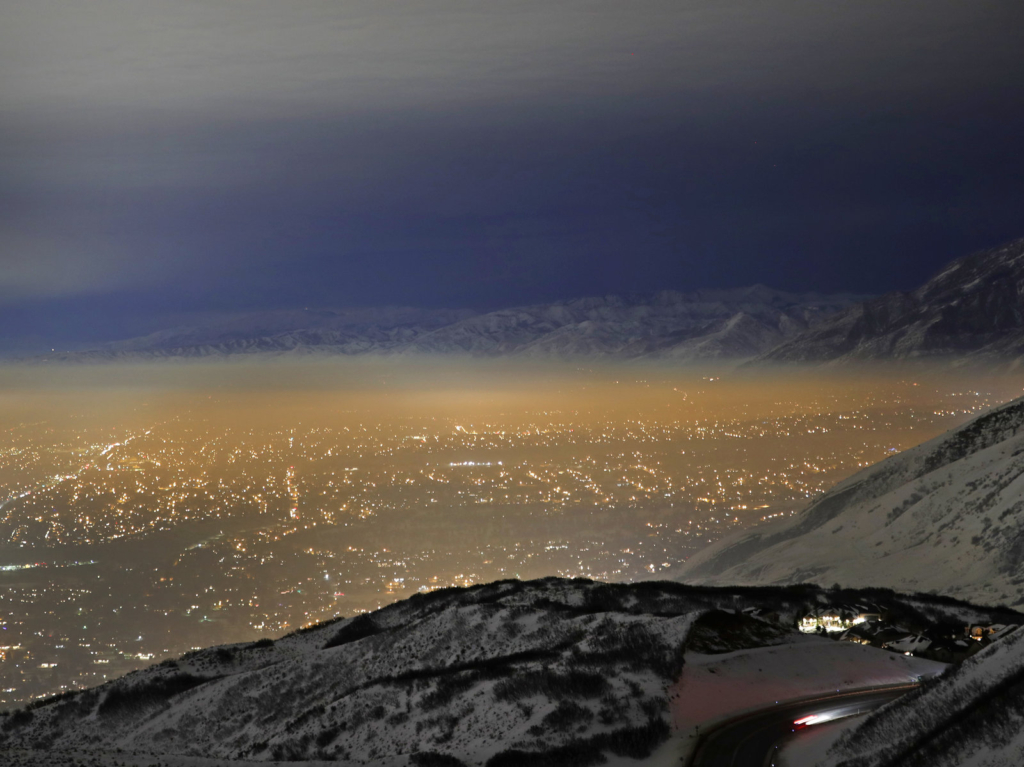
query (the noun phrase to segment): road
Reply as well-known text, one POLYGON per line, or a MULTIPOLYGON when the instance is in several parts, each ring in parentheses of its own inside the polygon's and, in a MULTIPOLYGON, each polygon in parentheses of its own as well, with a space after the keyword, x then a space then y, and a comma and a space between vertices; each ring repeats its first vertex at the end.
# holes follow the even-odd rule
POLYGON ((691 767, 770 767, 776 744, 793 731, 795 720, 817 715, 827 720, 869 711, 905 694, 917 685, 902 685, 897 687, 891 687, 858 692, 840 693, 794 703, 781 704, 770 709, 763 710, 716 728, 703 738, 691 763, 691 767))

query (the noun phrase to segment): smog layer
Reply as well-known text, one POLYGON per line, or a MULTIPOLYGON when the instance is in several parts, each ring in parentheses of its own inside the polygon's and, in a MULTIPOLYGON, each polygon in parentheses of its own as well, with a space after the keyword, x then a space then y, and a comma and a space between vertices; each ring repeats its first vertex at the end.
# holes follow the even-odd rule
POLYGON ((274 637, 328 618, 369 611, 419 592, 502 579, 555 575, 621 582, 655 578, 730 531, 793 512, 851 473, 934 436, 1021 392, 1021 377, 976 370, 938 373, 921 368, 767 374, 629 366, 595 368, 561 364, 394 362, 290 364, 199 364, 10 368, 0 378, 0 703, 5 708, 30 699, 97 683, 195 648, 274 637))

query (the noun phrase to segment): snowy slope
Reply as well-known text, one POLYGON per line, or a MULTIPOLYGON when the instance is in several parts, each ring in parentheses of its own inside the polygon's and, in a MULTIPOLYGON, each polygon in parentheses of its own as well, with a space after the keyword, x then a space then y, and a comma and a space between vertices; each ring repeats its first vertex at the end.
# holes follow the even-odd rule
POLYGON ((686 293, 663 291, 650 296, 587 298, 546 305, 513 308, 473 317, 435 331, 416 340, 410 348, 417 352, 466 353, 485 356, 515 354, 536 357, 606 355, 625 357, 668 357, 680 359, 748 358, 852 303, 852 297, 790 294, 760 286, 733 290, 686 293))
POLYGON ((1010 767, 1024 762, 1024 632, 1018 631, 995 643, 936 680, 888 705, 838 740, 821 767, 1010 767))
POLYGON ((889 587, 903 592, 932 591, 984 604, 1024 604, 1024 428, 1024 399, 1018 399, 928 442, 890 458, 843 481, 796 517, 736 534, 696 554, 673 575, 689 583, 724 584, 814 583, 889 587))

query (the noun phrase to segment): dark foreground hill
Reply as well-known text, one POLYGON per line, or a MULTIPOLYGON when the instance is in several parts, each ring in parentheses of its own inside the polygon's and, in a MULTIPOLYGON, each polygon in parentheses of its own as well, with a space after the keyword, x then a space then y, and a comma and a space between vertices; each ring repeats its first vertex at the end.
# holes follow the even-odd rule
MULTIPOLYGON (((0 717, 0 750, 8 755, 7 764, 123 764, 126 757, 153 754, 164 764, 201 764, 180 759, 206 756, 219 764, 236 760, 336 761, 349 764, 418 765, 591 765, 613 758, 644 758, 672 738, 671 697, 689 695, 678 679, 688 659, 765 646, 776 648, 751 665, 753 689, 772 696, 774 675, 788 674, 807 648, 844 651, 843 685, 858 685, 855 669, 869 665, 906 678, 936 665, 858 645, 802 635, 793 628, 800 617, 834 602, 866 599, 914 631, 926 626, 991 622, 1006 616, 946 599, 899 596, 887 591, 833 593, 814 587, 718 590, 657 581, 630 585, 549 579, 529 582, 510 581, 419 595, 373 613, 319 625, 282 638, 197 651, 90 690, 66 694, 0 717), (742 613, 754 608, 771 617, 765 621, 742 613)), ((699 674, 704 688, 716 679, 713 672, 699 674)))

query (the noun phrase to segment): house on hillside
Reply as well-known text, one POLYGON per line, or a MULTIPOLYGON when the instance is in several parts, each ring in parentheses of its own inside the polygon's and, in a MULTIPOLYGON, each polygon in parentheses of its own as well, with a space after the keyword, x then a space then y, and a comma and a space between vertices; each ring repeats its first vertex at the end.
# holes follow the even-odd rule
POLYGON ((908 635, 901 638, 883 644, 883 648, 908 655, 913 655, 928 650, 932 644, 932 640, 922 635, 908 635))
POLYGON ((967 636, 971 639, 986 644, 992 641, 996 641, 1017 629, 1019 625, 1013 624, 993 624, 989 625, 978 625, 968 626, 966 630, 967 636))
POLYGON ((872 606, 858 605, 841 605, 825 607, 807 614, 799 621, 798 626, 803 633, 835 633, 844 632, 857 625, 872 621, 880 621, 882 616, 881 611, 872 606))
POLYGON ((834 607, 829 607, 814 611, 804 616, 799 623, 800 630, 805 633, 819 633, 823 632, 832 633, 844 631, 852 626, 854 615, 846 610, 834 607))
POLYGON ((839 637, 840 641, 849 641, 864 645, 871 645, 873 642, 879 630, 879 625, 874 622, 864 622, 853 626, 845 632, 839 637))
POLYGON ((947 663, 959 663, 982 649, 981 644, 965 639, 958 639, 942 638, 933 640, 925 655, 929 659, 947 663))
POLYGON ((1017 624, 1010 624, 1006 625, 996 624, 990 627, 994 629, 989 635, 989 641, 996 641, 1013 632, 1019 627, 1017 624))

